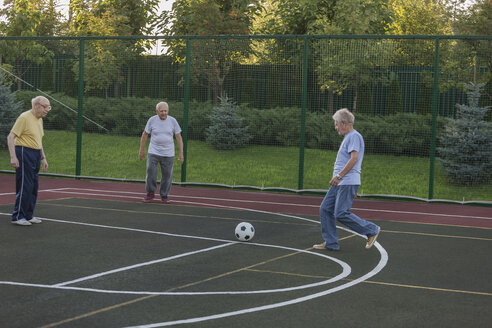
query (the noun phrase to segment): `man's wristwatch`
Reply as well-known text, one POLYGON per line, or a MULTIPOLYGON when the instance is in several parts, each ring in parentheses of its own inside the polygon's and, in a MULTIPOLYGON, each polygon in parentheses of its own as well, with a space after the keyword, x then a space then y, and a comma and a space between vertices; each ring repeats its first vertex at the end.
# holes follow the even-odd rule
POLYGON ((338 173, 336 176, 336 177, 338 180, 342 180, 342 175, 341 177, 338 173))

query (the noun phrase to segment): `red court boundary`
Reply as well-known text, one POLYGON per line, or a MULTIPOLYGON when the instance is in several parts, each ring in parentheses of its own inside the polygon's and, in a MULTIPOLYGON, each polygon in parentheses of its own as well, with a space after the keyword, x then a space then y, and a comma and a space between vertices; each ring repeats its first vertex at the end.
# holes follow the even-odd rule
MULTIPOLYGON (((353 212, 365 219, 374 220, 384 220, 488 228, 492 228, 492 207, 401 201, 363 199, 356 199, 353 206, 353 212)), ((176 205, 183 204, 187 201, 196 203, 220 205, 296 215, 309 215, 318 216, 319 206, 323 197, 319 196, 294 194, 236 190, 213 188, 172 186, 170 198, 171 203, 176 205)), ((145 188, 143 184, 106 181, 82 180, 63 178, 40 177, 40 184, 38 201, 78 197, 83 198, 116 200, 134 202, 141 202, 145 193, 145 188)), ((13 204, 15 200, 15 176, 11 174, 0 174, 0 204, 13 204)), ((161 203, 158 199, 155 203, 161 203)))

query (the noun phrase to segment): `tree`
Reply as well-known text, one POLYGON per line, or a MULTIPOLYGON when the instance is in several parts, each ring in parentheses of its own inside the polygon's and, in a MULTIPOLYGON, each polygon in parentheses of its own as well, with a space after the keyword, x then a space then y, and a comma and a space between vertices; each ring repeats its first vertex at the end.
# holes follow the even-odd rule
POLYGON ((390 75, 390 80, 386 97, 385 115, 393 115, 398 114, 403 112, 403 105, 402 98, 398 76, 393 71, 390 75))
MULTIPOLYGON (((459 3, 447 9, 453 20, 453 27, 457 35, 492 35, 492 8, 489 0, 478 0, 472 1, 472 5, 465 9, 458 4, 464 1, 455 0, 459 3)), ((454 1, 448 0, 452 3, 454 1)))
POLYGON ((452 181, 466 185, 474 185, 482 183, 492 176, 492 123, 483 120, 487 112, 491 107, 480 107, 479 103, 481 94, 484 84, 477 84, 470 83, 465 86, 468 90, 468 105, 457 104, 458 114, 458 119, 449 119, 443 133, 439 139, 441 146, 437 148, 438 152, 440 156, 439 160, 443 166, 446 174, 452 181))
MULTIPOLYGON (((459 81, 472 81, 476 84, 483 82, 488 83, 488 86, 484 89, 489 91, 492 87, 492 62, 490 59, 490 49, 492 49, 492 40, 469 40, 465 39, 456 42, 453 48, 453 56, 454 68, 460 68, 459 73, 459 81), (481 67, 488 67, 482 71, 481 67)), ((488 36, 492 35, 492 7, 489 0, 476 0, 465 10, 463 9, 452 11, 453 27, 455 34, 460 35, 481 35, 488 36)))
MULTIPOLYGON (((181 35, 209 36, 226 35, 246 35, 250 32, 251 19, 259 9, 260 1, 256 0, 176 0, 171 11, 163 11, 162 16, 162 23, 159 27, 163 34, 172 36, 181 35)), ((195 83, 202 81, 212 90, 212 99, 215 104, 223 94, 223 83, 233 64, 239 62, 248 56, 251 51, 249 39, 225 38, 208 38, 192 40, 190 61, 192 69, 192 76, 195 83)), ((185 58, 185 45, 184 40, 169 39, 164 41, 168 49, 168 53, 174 57, 176 62, 183 62, 185 58)))
MULTIPOLYGON (((393 13, 393 18, 387 29, 387 34, 398 35, 448 35, 452 34, 451 22, 446 13, 444 6, 438 2, 422 0, 390 0, 389 3, 393 13)), ((403 39, 394 41, 395 47, 395 57, 392 59, 398 64, 432 67, 434 61, 435 47, 435 40, 431 39, 425 40, 413 40, 403 39)), ((451 50, 450 44, 441 44, 440 51, 441 56, 446 57, 451 50)))
POLYGON ((7 148, 7 137, 17 117, 20 113, 21 102, 17 102, 14 94, 10 92, 10 86, 6 82, 4 73, 0 72, 0 149, 7 148))
MULTIPOLYGON (((334 94, 341 94, 351 87, 353 91, 352 111, 356 111, 358 106, 358 98, 360 86, 374 82, 389 82, 389 73, 388 68, 390 63, 388 59, 392 50, 391 44, 385 41, 370 39, 322 39, 317 41, 313 51, 315 55, 317 76, 321 90, 327 91, 332 99, 334 94)), ((330 102, 329 112, 334 113, 333 103, 331 99, 330 102)))
MULTIPOLYGON (((44 18, 46 12, 52 12, 54 2, 46 0, 5 0, 4 4, 0 11, 0 17, 4 18, 0 23, 0 33, 6 36, 32 36, 49 35, 52 31, 54 27, 54 23, 44 18)), ((14 68, 14 73, 17 77, 17 89, 22 90, 22 78, 26 69, 26 65, 35 64, 40 65, 47 61, 51 60, 53 56, 53 52, 39 42, 32 40, 0 40, 0 65, 4 62, 11 64, 14 68)), ((56 19, 56 17, 52 17, 52 21, 56 19)))
MULTIPOLYGON (((390 18, 390 13, 386 0, 302 0, 298 1, 272 0, 273 5, 267 8, 266 14, 260 19, 266 22, 262 28, 258 27, 259 31, 270 34, 326 34, 330 35, 341 34, 383 34, 390 18)), ((380 66, 381 60, 387 56, 388 47, 386 43, 372 40, 315 39, 311 45, 312 53, 311 63, 315 68, 320 88, 329 93, 329 111, 334 112, 333 101, 334 94, 340 94, 351 87, 354 92, 352 111, 357 109, 359 87, 372 81, 371 68, 380 66)), ((273 53, 283 53, 288 61, 301 62, 299 58, 303 52, 300 44, 280 41, 270 45, 269 49, 273 53)))
MULTIPOLYGON (((142 35, 149 33, 155 22, 158 2, 157 0, 72 0, 70 4, 71 19, 70 28, 74 35, 87 36, 123 36, 142 35)), ((107 39, 105 40, 95 40, 87 43, 85 54, 84 74, 86 85, 86 90, 97 89, 105 90, 107 98, 110 85, 115 85, 115 96, 119 97, 119 86, 123 79, 123 67, 130 62, 145 49, 149 48, 151 44, 147 41, 130 39, 121 40, 107 39)), ((75 60, 73 70, 77 76, 79 63, 75 60)))
MULTIPOLYGON (((402 35, 452 35, 452 24, 445 5, 443 1, 414 0, 391 0, 389 4, 393 12, 393 19, 387 30, 387 34, 402 35)), ((417 104, 414 112, 421 114, 430 114, 432 106, 432 85, 434 80, 433 72, 436 50, 436 39, 430 38, 426 39, 391 39, 394 49, 391 60, 395 66, 412 66, 419 69, 419 79, 417 104)), ((455 78, 457 65, 452 59, 455 40, 439 40, 439 53, 440 91, 444 92, 457 84, 455 78)))
POLYGON ((232 150, 244 146, 252 137, 248 131, 248 127, 243 125, 243 118, 239 117, 237 113, 238 106, 234 103, 232 99, 225 96, 219 98, 221 104, 214 106, 212 114, 209 117, 211 122, 210 126, 206 129, 206 139, 207 143, 220 150, 232 150))

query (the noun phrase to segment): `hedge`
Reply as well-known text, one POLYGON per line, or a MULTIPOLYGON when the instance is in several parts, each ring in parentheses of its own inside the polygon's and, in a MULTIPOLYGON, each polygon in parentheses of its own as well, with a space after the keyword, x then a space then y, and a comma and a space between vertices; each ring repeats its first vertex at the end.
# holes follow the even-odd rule
MULTIPOLYGON (((430 114, 424 115, 404 113, 385 116, 377 116, 356 113, 355 127, 364 137, 366 144, 366 152, 384 154, 418 156, 429 156, 432 118, 430 114)), ((84 115, 105 128, 103 129, 88 121, 84 121, 84 131, 136 136, 141 134, 149 117, 155 114, 155 105, 162 100, 147 98, 114 98, 104 99, 96 97, 85 97, 84 102, 84 115)), ((238 113, 249 128, 249 132, 253 137, 249 144, 283 146, 299 146, 300 118, 300 109, 291 107, 270 109, 257 109, 244 105, 239 108, 238 113)), ((306 128, 305 145, 309 148, 336 150, 340 143, 340 137, 334 129, 331 113, 308 112, 306 116, 306 128)), ((209 116, 213 109, 213 104, 191 101, 188 120, 188 139, 206 141, 206 129, 210 124, 209 116)), ((45 128, 50 129, 76 131, 77 114, 51 99, 52 110, 45 120, 45 128)), ((183 102, 169 102, 170 115, 176 118, 181 125, 183 121, 183 102)), ((28 91, 16 92, 17 99, 23 103, 24 108, 30 108, 30 100, 39 93, 28 91)), ((61 94, 52 94, 53 98, 73 109, 77 109, 77 99, 61 94)), ((445 118, 438 117, 437 132, 441 131, 445 123, 445 118)))

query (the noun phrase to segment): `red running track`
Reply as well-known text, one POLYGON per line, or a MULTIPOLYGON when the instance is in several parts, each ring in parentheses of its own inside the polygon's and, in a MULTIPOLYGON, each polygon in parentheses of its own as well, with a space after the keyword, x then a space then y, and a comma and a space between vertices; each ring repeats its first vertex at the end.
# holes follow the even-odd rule
MULTIPOLYGON (((413 222, 489 228, 492 228, 492 207, 418 202, 360 199, 356 199, 353 206, 353 212, 365 219, 413 222)), ((322 196, 236 190, 212 188, 172 186, 170 198, 171 204, 185 204, 189 202, 229 206, 297 215, 307 215, 318 216, 319 206, 322 200, 322 196)), ((141 202, 145 194, 145 186, 140 183, 130 183, 62 178, 40 177, 39 201, 73 197, 116 200, 134 202, 141 202)), ((0 204, 13 204, 15 200, 15 176, 11 174, 0 174, 0 204)))

